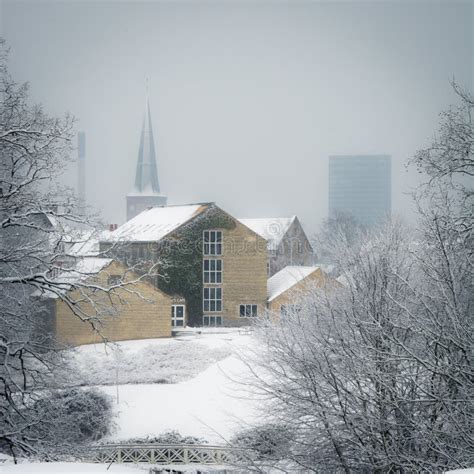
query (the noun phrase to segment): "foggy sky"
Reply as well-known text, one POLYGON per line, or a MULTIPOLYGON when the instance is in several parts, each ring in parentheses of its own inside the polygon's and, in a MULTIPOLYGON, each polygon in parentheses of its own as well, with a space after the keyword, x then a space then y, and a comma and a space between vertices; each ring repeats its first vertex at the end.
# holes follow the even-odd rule
MULTIPOLYGON (((51 114, 70 112, 78 119, 77 128, 87 133, 87 196, 108 222, 121 223, 125 220, 125 195, 133 187, 145 93, 145 77, 149 78, 150 100, 161 190, 169 196, 169 204, 213 201, 238 217, 254 217, 298 215, 311 233, 327 214, 327 156, 341 154, 392 154, 392 198, 394 214, 407 215, 410 201, 406 194, 416 181, 415 173, 407 174, 404 161, 430 142, 438 122, 438 113, 456 100, 448 84, 453 75, 462 85, 471 86, 473 69, 472 3, 468 2, 274 2, 270 1, 238 2, 134 2, 4 1, 0 8, 0 31, 11 47, 10 70, 17 81, 30 81, 33 101, 42 103, 51 114)), ((67 178, 73 186, 77 181, 72 171, 67 178)))

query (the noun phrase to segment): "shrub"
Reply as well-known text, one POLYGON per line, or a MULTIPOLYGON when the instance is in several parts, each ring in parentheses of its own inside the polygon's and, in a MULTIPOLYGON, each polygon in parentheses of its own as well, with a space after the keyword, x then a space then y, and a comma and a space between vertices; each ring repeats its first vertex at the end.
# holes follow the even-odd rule
POLYGON ((125 443, 130 444, 160 444, 179 445, 183 444, 187 445, 198 444, 207 444, 206 440, 202 438, 191 436, 183 436, 178 432, 173 430, 165 432, 157 436, 141 438, 132 438, 125 441, 125 443))
POLYGON ((288 451, 289 447, 289 441, 291 437, 291 430, 285 426, 276 424, 269 423, 241 431, 232 438, 231 443, 234 447, 253 450, 260 459, 273 457, 283 451, 288 451))

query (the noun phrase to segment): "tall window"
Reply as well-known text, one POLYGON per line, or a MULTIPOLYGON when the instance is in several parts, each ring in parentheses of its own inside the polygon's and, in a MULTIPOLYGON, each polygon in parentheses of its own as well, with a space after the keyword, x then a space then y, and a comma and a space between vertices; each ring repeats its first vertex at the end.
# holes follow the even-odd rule
POLYGON ((222 283, 222 260, 212 259, 203 259, 203 282, 206 283, 217 284, 222 283))
POLYGON ((253 304, 243 304, 241 305, 240 306, 240 317, 256 317, 257 315, 257 305, 253 304))
POLYGON ((205 230, 203 234, 203 251, 204 255, 222 255, 222 231, 210 230, 205 230))
POLYGON ((203 312, 218 312, 222 311, 222 288, 203 288, 203 312))
POLYGON ((221 326, 222 324, 222 317, 220 316, 214 316, 204 315, 203 318, 203 326, 221 326))

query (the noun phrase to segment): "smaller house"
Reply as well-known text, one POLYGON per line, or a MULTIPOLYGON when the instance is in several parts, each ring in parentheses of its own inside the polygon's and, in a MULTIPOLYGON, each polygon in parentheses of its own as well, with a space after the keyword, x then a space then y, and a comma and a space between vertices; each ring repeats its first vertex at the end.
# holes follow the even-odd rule
POLYGON ((77 345, 101 342, 105 339, 111 341, 171 337, 172 326, 186 326, 184 306, 179 298, 173 298, 142 279, 138 280, 137 275, 129 271, 119 262, 106 258, 89 257, 80 260, 74 270, 59 275, 57 279, 62 282, 64 298, 60 294, 49 292, 40 295, 49 308, 49 317, 46 325, 59 343, 77 345), (96 288, 109 289, 117 285, 110 293, 96 288), (71 304, 80 313, 80 317, 72 311, 71 304), (100 313, 100 320, 96 320, 96 313, 100 313), (121 282, 128 284, 120 287, 121 282), (78 287, 79 282, 85 284, 78 287))
POLYGON ((287 312, 295 309, 298 300, 304 292, 316 287, 321 287, 325 285, 328 277, 319 267, 313 266, 287 266, 271 277, 267 282, 268 298, 268 309, 275 314, 283 315, 287 312))
POLYGON ((239 219, 241 223, 248 227, 267 241, 268 258, 267 265, 267 273, 270 277, 287 266, 299 265, 304 266, 312 265, 314 262, 314 252, 307 236, 297 216, 277 218, 261 218, 239 219))

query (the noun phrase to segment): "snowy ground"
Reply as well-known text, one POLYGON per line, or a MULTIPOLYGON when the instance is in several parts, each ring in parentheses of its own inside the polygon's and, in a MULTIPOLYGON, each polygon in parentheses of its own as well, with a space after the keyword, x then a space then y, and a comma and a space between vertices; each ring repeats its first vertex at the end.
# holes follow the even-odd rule
POLYGON ((221 339, 214 340, 218 334, 210 335, 199 335, 165 339, 151 339, 110 344, 97 344, 81 346, 73 350, 68 354, 69 370, 60 374, 56 374, 56 382, 62 386, 95 385, 115 385, 118 379, 118 384, 154 383, 176 383, 191 379, 213 364, 231 355, 231 348, 221 339))
POLYGON ((122 441, 132 438, 158 435, 166 431, 175 430, 181 434, 204 438, 211 443, 222 443, 238 431, 254 423, 257 418, 256 408, 258 404, 235 379, 241 380, 249 371, 236 353, 243 353, 255 343, 251 335, 243 335, 239 330, 229 330, 224 332, 207 331, 177 338, 123 342, 105 347, 101 344, 80 347, 74 354, 74 364, 84 373, 90 371, 87 380, 111 396, 115 402, 116 420, 116 429, 107 441, 122 441), (119 384, 115 384, 117 365, 119 384))
MULTIPOLYGON (((159 435, 166 431, 176 430, 183 436, 188 435, 206 439, 210 444, 220 444, 228 440, 238 431, 256 423, 258 419, 258 403, 244 386, 239 382, 249 375, 249 371, 242 359, 247 351, 256 345, 253 337, 238 330, 204 330, 190 335, 169 339, 131 341, 107 345, 101 344, 82 346, 71 352, 70 359, 72 370, 67 376, 69 385, 92 385, 110 395, 113 399, 116 416, 114 433, 105 441, 118 442, 133 438, 159 435)), ((108 465, 80 463, 23 463, 15 465, 8 460, 2 464, 0 458, 0 474, 79 474, 148 472, 150 465, 129 466, 113 465, 107 471, 108 465)), ((195 472, 199 465, 177 466, 185 472, 195 472)), ((204 471, 215 470, 218 466, 207 466, 204 471)))
POLYGON ((109 473, 113 474, 118 473, 133 473, 137 474, 142 473, 144 474, 149 472, 149 467, 145 466, 133 466, 115 465, 99 464, 58 462, 50 463, 34 463, 24 462, 26 463, 14 464, 8 463, 4 464, 0 464, 0 474, 75 474, 90 474, 109 473))

